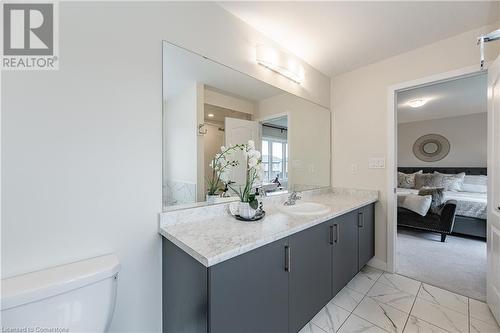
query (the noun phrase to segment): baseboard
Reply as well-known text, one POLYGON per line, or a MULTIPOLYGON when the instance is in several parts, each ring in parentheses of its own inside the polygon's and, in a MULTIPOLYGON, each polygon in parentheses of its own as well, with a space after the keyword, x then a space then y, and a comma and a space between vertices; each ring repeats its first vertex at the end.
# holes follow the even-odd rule
POLYGON ((383 261, 375 257, 373 258, 366 264, 374 268, 385 271, 387 270, 387 266, 386 262, 383 261))

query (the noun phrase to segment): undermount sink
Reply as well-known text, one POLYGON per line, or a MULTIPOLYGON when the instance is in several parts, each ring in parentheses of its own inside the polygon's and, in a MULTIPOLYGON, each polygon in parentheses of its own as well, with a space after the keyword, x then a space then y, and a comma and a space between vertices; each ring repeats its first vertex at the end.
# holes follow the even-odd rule
POLYGON ((331 208, 325 205, 317 203, 311 202, 298 202, 294 205, 286 206, 280 206, 280 210, 287 213, 298 215, 320 215, 329 213, 331 210, 331 208))

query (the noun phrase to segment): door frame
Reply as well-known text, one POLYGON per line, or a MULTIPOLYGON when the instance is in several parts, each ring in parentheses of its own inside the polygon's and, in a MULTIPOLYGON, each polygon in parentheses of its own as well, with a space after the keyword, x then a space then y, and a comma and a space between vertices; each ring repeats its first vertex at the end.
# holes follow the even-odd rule
MULTIPOLYGON (((290 161, 292 160, 292 155, 290 141, 290 132, 291 116, 291 112, 289 111, 283 111, 285 112, 281 112, 274 114, 265 116, 254 119, 254 121, 256 121, 262 126, 263 123, 267 120, 271 120, 277 118, 279 118, 285 116, 287 117, 287 133, 288 155, 288 159, 287 161, 288 165, 288 169, 287 188, 288 190, 290 183, 291 185, 291 180, 293 177, 291 174, 291 165, 290 161)), ((261 134, 261 139, 263 139, 263 137, 261 134)))
POLYGON ((388 111, 387 126, 388 130, 387 159, 387 180, 386 184, 387 198, 387 254, 386 271, 392 273, 396 273, 397 261, 397 196, 395 192, 397 184, 397 93, 403 91, 433 84, 445 82, 461 78, 483 74, 487 74, 487 70, 491 62, 486 62, 483 70, 480 70, 479 65, 474 65, 413 80, 399 83, 388 87, 387 94, 387 105, 388 111))

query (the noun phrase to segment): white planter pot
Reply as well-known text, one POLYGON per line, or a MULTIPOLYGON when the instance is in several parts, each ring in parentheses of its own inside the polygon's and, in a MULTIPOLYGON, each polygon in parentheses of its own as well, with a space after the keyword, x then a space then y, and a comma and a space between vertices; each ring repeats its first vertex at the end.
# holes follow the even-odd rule
POLYGON ((256 209, 254 209, 250 207, 249 203, 245 202, 240 202, 239 205, 238 209, 239 215, 243 218, 248 219, 252 219, 256 214, 256 209))
POLYGON ((220 202, 220 196, 218 195, 212 195, 206 194, 206 202, 209 204, 214 204, 220 202))

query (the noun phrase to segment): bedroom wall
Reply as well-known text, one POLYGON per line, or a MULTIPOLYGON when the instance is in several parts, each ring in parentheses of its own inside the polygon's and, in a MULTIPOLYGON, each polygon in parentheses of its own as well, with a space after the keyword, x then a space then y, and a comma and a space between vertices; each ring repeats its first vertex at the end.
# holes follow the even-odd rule
POLYGON ((487 112, 470 115, 414 122, 402 123, 398 124, 398 166, 411 167, 417 166, 428 167, 487 167, 487 112), (424 162, 415 157, 412 150, 415 140, 424 135, 433 133, 442 135, 450 141, 450 153, 443 159, 436 162, 424 162))
POLYGON ((148 2, 59 2, 60 64, 58 71, 2 71, 1 76, 1 172, 1 268, 2 278, 112 252, 117 254, 121 263, 117 299, 111 332, 161 332, 161 236, 157 233, 158 215, 162 209, 162 40, 166 39, 283 88, 300 91, 304 96, 329 104, 329 79, 309 66, 307 70, 308 86, 301 87, 256 64, 254 49, 257 42, 273 43, 268 39, 214 3, 148 2))
MULTIPOLYGON (((469 31, 422 47, 355 70, 332 78, 331 91, 332 91, 333 137, 332 181, 334 186, 347 187, 354 187, 378 190, 380 194, 380 199, 376 206, 376 255, 374 263, 382 268, 386 266, 387 247, 387 169, 368 169, 369 157, 386 157, 388 148, 388 88, 393 85, 470 66, 479 66, 479 51, 475 42, 478 36, 500 28, 500 22, 497 23, 469 31), (353 165, 357 166, 354 170, 353 165)), ((493 60, 500 52, 500 43, 490 43, 486 48, 486 60, 493 60)))

